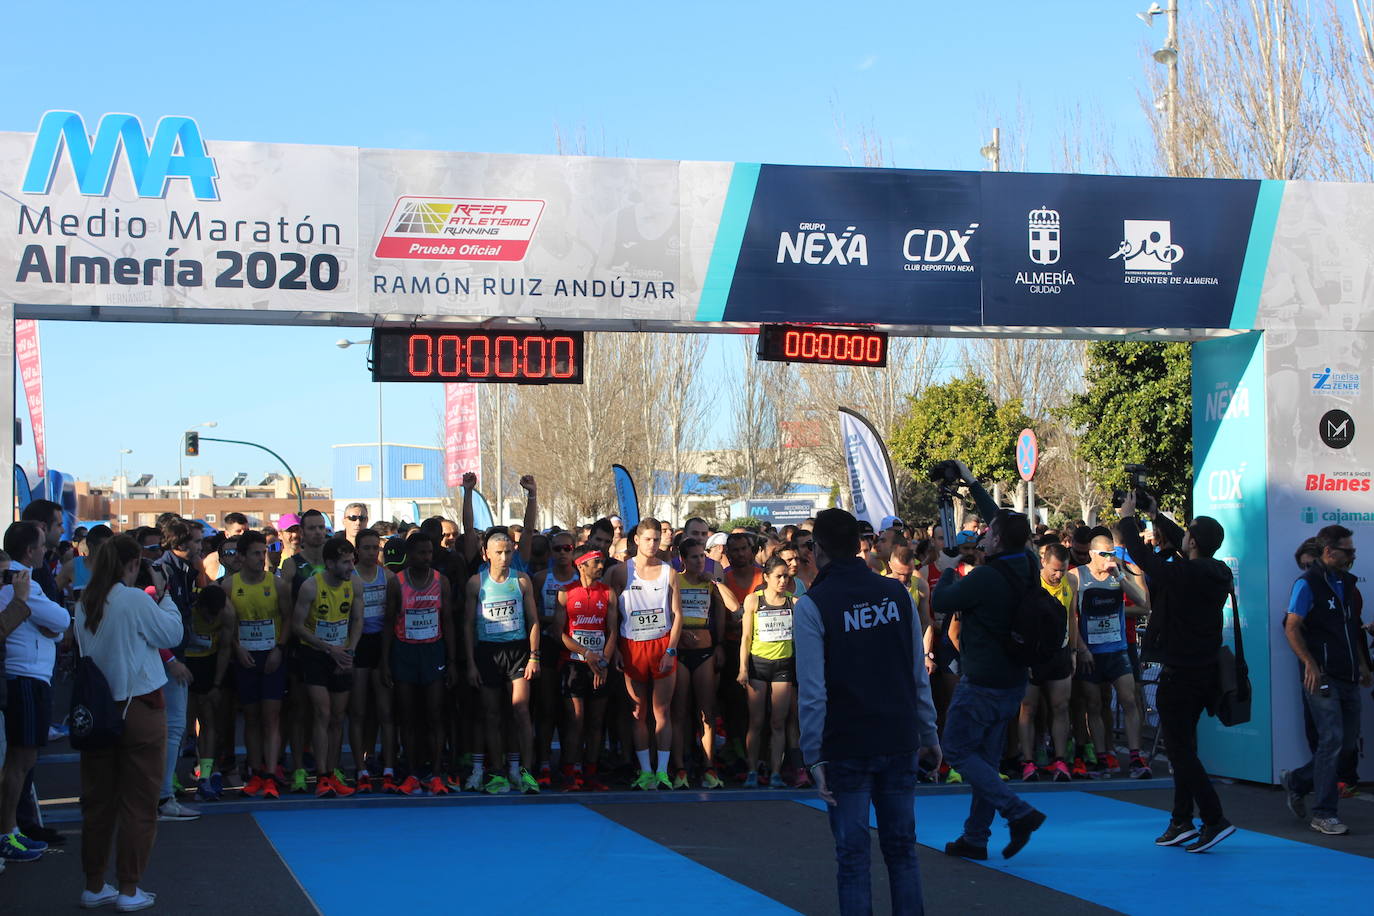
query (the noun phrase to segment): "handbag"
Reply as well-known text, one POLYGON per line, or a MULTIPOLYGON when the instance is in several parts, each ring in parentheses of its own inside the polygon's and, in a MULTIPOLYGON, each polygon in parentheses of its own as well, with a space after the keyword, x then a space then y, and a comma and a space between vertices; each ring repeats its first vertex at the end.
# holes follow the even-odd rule
MULTIPOLYGON (((83 650, 75 669, 71 702, 69 709, 69 742, 72 748, 79 751, 93 751, 107 749, 119 743, 124 729, 124 716, 128 703, 121 711, 121 704, 115 701, 105 676, 93 659, 86 655, 83 650)), ((81 634, 78 627, 77 640, 79 650, 81 634)))
POLYGON ((1213 714, 1226 728, 1251 721, 1252 688, 1245 659, 1236 596, 1233 589, 1230 595, 1233 620, 1235 651, 1223 644, 1217 653, 1218 673, 1218 690, 1213 714))

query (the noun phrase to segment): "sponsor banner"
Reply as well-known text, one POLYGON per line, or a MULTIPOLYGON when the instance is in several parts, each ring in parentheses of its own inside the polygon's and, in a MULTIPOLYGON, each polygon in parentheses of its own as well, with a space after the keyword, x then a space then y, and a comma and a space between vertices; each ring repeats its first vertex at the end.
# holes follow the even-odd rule
POLYGON ((33 320, 19 320, 14 323, 15 352, 29 410, 38 473, 41 479, 46 476, 46 460, 42 365, 37 322, 33 320))
MULTIPOLYGON (((1225 538, 1217 557, 1232 567, 1246 655, 1255 689, 1251 722, 1227 729, 1214 718, 1204 717, 1199 728, 1200 753, 1208 772, 1268 783, 1272 768, 1269 683, 1269 647, 1276 630, 1271 624, 1268 581, 1270 533, 1267 527, 1266 434, 1263 400, 1266 389, 1261 335, 1250 334, 1199 342, 1193 349, 1194 481, 1194 514, 1214 517, 1224 528, 1225 538)), ((1233 644, 1230 605, 1225 611, 1225 641, 1233 644)))
POLYGON ((445 470, 446 486, 451 489, 461 486, 463 474, 471 470, 480 476, 481 460, 480 435, 480 423, 477 386, 473 384, 451 384, 445 384, 445 470))
POLYGON ((637 525, 640 519, 638 496, 632 477, 626 468, 618 464, 614 464, 612 468, 620 518, 625 529, 629 529, 637 525))
POLYGON ((1046 326, 1222 328, 1230 326, 1260 182, 1246 181, 1146 179, 1097 176, 982 173, 983 323, 988 325, 1046 326))
POLYGON ((884 516, 895 515, 895 484, 890 460, 884 443, 876 430, 868 420, 858 413, 848 408, 840 407, 840 430, 848 473, 853 515, 860 520, 869 522, 876 530, 884 516))
POLYGON ((723 318, 727 320, 784 321, 802 320, 819 322, 959 325, 980 323, 981 225, 978 174, 881 169, 841 169, 764 165, 760 171, 723 318))
POLYGON ((746 516, 776 525, 797 524, 815 515, 816 501, 807 499, 755 499, 734 502, 731 506, 732 516, 746 516))
POLYGON ((524 258, 544 207, 543 200, 459 199, 404 197, 398 200, 374 253, 379 258, 461 261, 520 261, 524 258))

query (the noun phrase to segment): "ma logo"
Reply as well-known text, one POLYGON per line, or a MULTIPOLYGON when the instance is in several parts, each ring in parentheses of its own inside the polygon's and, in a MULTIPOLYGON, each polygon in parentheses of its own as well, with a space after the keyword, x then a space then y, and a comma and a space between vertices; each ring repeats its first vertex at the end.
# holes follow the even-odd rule
POLYGON ((24 180, 23 193, 48 194, 64 148, 70 160, 80 194, 87 196, 108 196, 121 147, 138 197, 164 198, 170 178, 188 179, 197 200, 219 200, 215 160, 207 154, 196 122, 189 117, 170 116, 159 119, 150 145, 138 118, 128 114, 107 114, 101 117, 93 142, 89 140, 81 115, 68 111, 48 111, 41 120, 24 180))

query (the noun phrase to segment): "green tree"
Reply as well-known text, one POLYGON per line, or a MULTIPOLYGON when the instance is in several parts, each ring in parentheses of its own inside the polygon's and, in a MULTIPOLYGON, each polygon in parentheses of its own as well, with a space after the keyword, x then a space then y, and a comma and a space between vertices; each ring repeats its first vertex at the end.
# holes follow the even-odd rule
MULTIPOLYGON (((892 459, 911 469, 917 481, 924 481, 929 468, 939 461, 956 458, 964 460, 977 477, 1007 484, 1017 478, 1014 453, 1016 437, 1030 422, 1019 399, 1011 399, 999 406, 995 403, 982 379, 970 373, 943 384, 928 386, 919 395, 911 397, 909 414, 895 427, 891 442, 892 459)), ((913 504, 926 504, 925 500, 914 494, 907 497, 913 504)))
POLYGON ((1124 464, 1145 464, 1151 468, 1150 487, 1165 508, 1189 512, 1191 501, 1192 477, 1191 402, 1191 348, 1186 342, 1095 341, 1087 347, 1086 392, 1074 396, 1063 414, 1079 432, 1078 453, 1088 464, 1093 479, 1105 489, 1125 487, 1124 464))

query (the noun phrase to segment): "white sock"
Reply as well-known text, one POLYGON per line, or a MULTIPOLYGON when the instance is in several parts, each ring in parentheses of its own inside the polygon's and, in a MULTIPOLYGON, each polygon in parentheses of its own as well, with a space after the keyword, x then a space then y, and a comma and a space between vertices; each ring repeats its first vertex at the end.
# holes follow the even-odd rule
POLYGON ((650 757, 650 752, 647 748, 643 750, 636 750, 635 752, 639 765, 640 772, 647 772, 651 770, 650 757))
POLYGON ((517 753, 507 753, 508 770, 511 781, 516 781, 519 779, 521 764, 521 755, 517 753))
POLYGON ((485 769, 485 754, 473 754, 473 775, 479 779, 484 775, 485 769))
POLYGON ((661 775, 666 775, 671 751, 671 748, 660 748, 658 752, 658 760, 656 772, 661 775))
POLYGON ((384 778, 388 776, 394 777, 394 769, 391 767, 385 767, 383 773, 384 778))

